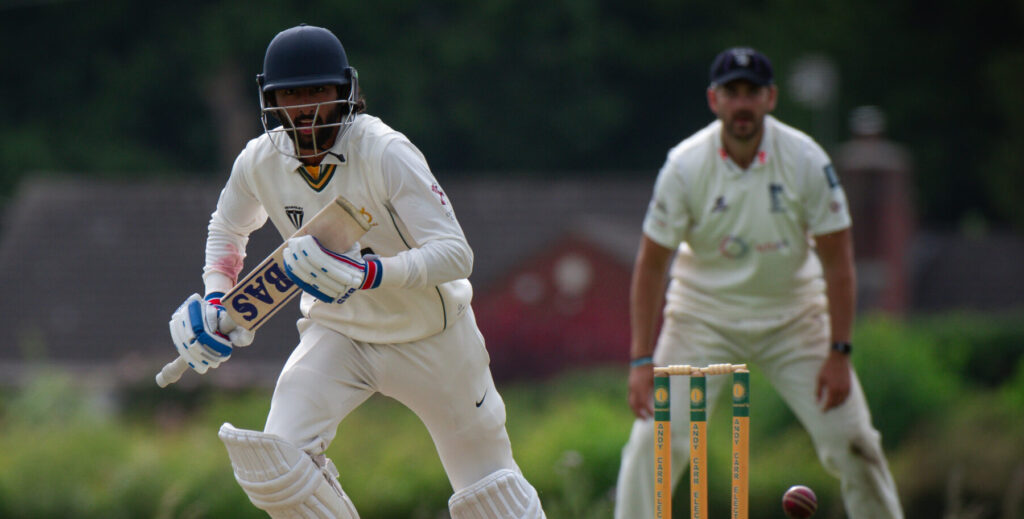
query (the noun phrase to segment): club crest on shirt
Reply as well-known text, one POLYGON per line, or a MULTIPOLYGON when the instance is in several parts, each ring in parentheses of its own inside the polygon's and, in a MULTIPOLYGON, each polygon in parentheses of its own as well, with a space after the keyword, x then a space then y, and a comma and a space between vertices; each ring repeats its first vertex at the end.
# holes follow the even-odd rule
POLYGON ((287 216, 296 229, 300 228, 303 222, 304 214, 304 209, 300 206, 286 206, 285 211, 287 216))
POLYGON ((769 191, 771 206, 771 212, 776 213, 781 212, 785 212, 785 208, 782 196, 784 192, 784 186, 776 183, 771 183, 769 186, 769 191))

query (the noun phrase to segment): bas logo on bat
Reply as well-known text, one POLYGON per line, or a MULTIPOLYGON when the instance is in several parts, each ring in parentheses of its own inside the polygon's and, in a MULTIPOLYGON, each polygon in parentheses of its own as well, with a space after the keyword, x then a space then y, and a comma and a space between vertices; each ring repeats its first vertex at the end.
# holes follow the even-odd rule
POLYGON ((244 286, 240 292, 230 302, 231 307, 248 322, 260 316, 259 308, 251 301, 250 297, 263 304, 270 305, 275 303, 275 294, 280 298, 287 298, 294 284, 284 273, 279 263, 272 262, 263 271, 244 286))

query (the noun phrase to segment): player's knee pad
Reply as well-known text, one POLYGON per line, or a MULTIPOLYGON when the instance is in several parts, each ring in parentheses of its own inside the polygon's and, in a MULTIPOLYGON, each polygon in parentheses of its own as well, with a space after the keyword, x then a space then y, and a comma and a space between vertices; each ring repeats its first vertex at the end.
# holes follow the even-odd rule
POLYGON ((342 490, 336 478, 337 474, 332 465, 324 456, 313 457, 277 436, 255 431, 238 429, 225 422, 220 429, 219 436, 227 448, 236 479, 256 507, 265 511, 274 519, 359 519, 354 506, 342 490))
POLYGON ((449 508, 452 519, 546 519, 538 495, 533 486, 517 471, 509 469, 502 469, 491 474, 454 494, 449 501, 449 508))

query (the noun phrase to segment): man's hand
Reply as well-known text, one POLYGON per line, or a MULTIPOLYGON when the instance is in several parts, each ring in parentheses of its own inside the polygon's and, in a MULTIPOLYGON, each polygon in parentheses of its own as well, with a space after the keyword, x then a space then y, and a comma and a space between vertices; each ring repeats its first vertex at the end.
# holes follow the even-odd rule
POLYGON ((235 325, 219 303, 218 294, 211 294, 210 300, 204 300, 197 294, 192 294, 174 312, 169 322, 170 334, 178 352, 196 372, 202 374, 211 368, 216 368, 230 357, 235 346, 242 347, 252 343, 253 333, 235 325))
POLYGON ((359 244, 354 244, 350 250, 342 254, 325 248, 312 236, 308 235, 289 239, 283 255, 287 276, 303 290, 320 300, 328 303, 343 302, 356 290, 377 288, 380 284, 383 276, 381 263, 375 256, 369 255, 365 258, 359 253, 359 244))
POLYGON ((218 321, 218 330, 222 333, 228 335, 233 347, 245 347, 252 344, 254 337, 254 332, 235 324, 231 317, 225 310, 220 300, 224 294, 220 292, 212 292, 205 297, 205 301, 218 309, 217 315, 218 321))
POLYGON ((635 415, 639 418, 644 419, 648 419, 652 417, 654 412, 652 399, 653 387, 653 379, 654 375, 653 364, 648 364, 630 368, 629 377, 629 404, 635 415))
POLYGON ((849 395, 851 387, 851 370, 849 364, 849 357, 845 354, 833 351, 829 354, 818 375, 816 385, 816 397, 824 412, 841 405, 849 395))

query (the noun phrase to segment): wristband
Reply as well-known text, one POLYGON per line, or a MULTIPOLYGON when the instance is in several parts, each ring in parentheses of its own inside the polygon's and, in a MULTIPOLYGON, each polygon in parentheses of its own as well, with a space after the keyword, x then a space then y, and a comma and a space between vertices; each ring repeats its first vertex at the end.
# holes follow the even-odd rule
POLYGON ((204 299, 210 304, 217 306, 223 306, 221 299, 224 295, 223 292, 216 291, 210 293, 206 295, 204 299))
POLYGON ((653 364, 653 360, 651 356, 645 356, 630 360, 630 367, 633 368, 653 364))
POLYGON ((852 346, 850 342, 837 341, 831 344, 831 350, 839 352, 845 355, 850 355, 852 351, 852 346))

